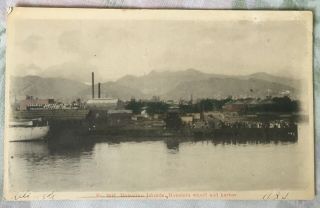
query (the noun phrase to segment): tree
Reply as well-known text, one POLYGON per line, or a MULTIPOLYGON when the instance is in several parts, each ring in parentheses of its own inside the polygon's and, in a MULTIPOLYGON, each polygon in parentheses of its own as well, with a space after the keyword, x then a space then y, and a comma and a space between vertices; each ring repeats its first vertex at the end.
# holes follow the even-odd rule
POLYGON ((297 112, 299 110, 299 106, 297 101, 293 101, 287 96, 283 96, 285 97, 275 97, 271 100, 275 103, 274 104, 271 109, 272 111, 281 112, 297 112))
POLYGON ((169 105, 163 102, 151 102, 147 103, 147 113, 152 115, 155 114, 159 114, 166 113, 169 107, 169 105))
POLYGON ((140 101, 137 102, 134 98, 133 100, 129 101, 126 106, 125 108, 129 110, 133 110, 131 111, 135 114, 139 114, 144 106, 144 104, 140 101))

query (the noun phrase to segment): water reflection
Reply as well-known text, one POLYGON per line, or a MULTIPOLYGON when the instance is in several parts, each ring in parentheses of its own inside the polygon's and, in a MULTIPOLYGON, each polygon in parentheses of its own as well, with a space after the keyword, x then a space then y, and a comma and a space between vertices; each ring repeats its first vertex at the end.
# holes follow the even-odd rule
POLYGON ((299 155, 303 153, 298 147, 296 142, 292 145, 285 145, 281 142, 276 145, 269 143, 254 142, 250 139, 246 142, 241 142, 234 140, 226 141, 185 138, 115 138, 104 137, 96 138, 64 137, 66 138, 51 138, 46 142, 22 142, 10 143, 10 177, 13 182, 11 189, 19 190, 46 191, 44 190, 77 191, 99 190, 108 191, 167 190, 180 190, 182 186, 187 190, 207 190, 236 188, 250 190, 253 184, 258 187, 265 188, 264 180, 269 180, 268 185, 276 187, 281 183, 283 187, 298 186, 302 185, 296 178, 304 178, 297 175, 302 172, 296 170, 303 163, 299 155), (266 166, 273 172, 285 173, 277 177, 269 176, 265 170, 266 166), (228 178, 229 183, 221 183, 221 178, 228 178), (233 174, 241 169, 245 169, 244 173, 233 174), (274 164, 275 157, 278 162, 274 164), (245 180, 249 183, 241 183, 245 180), (288 163, 289 158, 292 162, 288 163))
POLYGON ((83 142, 63 143, 48 141, 34 141, 32 142, 17 142, 11 143, 11 159, 14 159, 15 157, 22 158, 27 161, 34 163, 35 165, 39 162, 47 160, 51 160, 57 158, 61 159, 65 158, 72 159, 80 159, 82 155, 89 156, 93 153, 93 149, 96 143, 90 142, 83 142))
POLYGON ((166 144, 166 148, 167 148, 169 153, 171 153, 175 154, 179 152, 179 147, 180 143, 179 139, 175 138, 168 138, 164 140, 165 144, 166 144))
POLYGON ((222 144, 223 145, 238 145, 271 144, 282 145, 296 143, 292 141, 266 140, 258 140, 250 139, 246 140, 230 139, 224 139, 186 138, 140 138, 128 137, 124 138, 110 137, 102 137, 91 139, 93 138, 81 137, 73 137, 69 136, 64 138, 50 138, 46 141, 30 142, 19 142, 11 143, 14 144, 14 152, 16 152, 16 156, 22 156, 28 159, 32 158, 36 161, 40 160, 44 157, 50 155, 57 155, 69 157, 79 157, 82 155, 90 155, 94 150, 95 145, 98 143, 106 143, 112 145, 130 142, 139 143, 149 142, 156 141, 163 141, 170 153, 179 153, 179 148, 181 143, 191 142, 192 143, 204 142, 208 144, 213 144, 214 146, 222 144))
POLYGON ((52 138, 46 142, 20 142, 12 143, 11 154, 11 160, 17 159, 21 159, 27 162, 27 167, 33 167, 51 165, 55 166, 67 160, 70 168, 71 166, 75 169, 78 169, 82 159, 94 160, 93 155, 95 152, 95 146, 98 144, 108 144, 110 148, 111 146, 116 150, 121 148, 120 144, 126 144, 130 145, 136 143, 141 143, 141 145, 146 145, 151 142, 162 141, 169 154, 179 154, 181 144, 188 144, 195 145, 198 143, 215 146, 220 145, 234 146, 245 145, 249 146, 252 145, 258 145, 271 144, 282 145, 287 143, 276 141, 259 141, 247 140, 249 141, 225 140, 221 141, 217 140, 199 139, 173 138, 159 139, 150 141, 146 138, 142 140, 141 139, 137 140, 134 138, 100 138, 93 140, 89 140, 86 138, 68 137, 63 140, 59 139, 56 140, 52 138))
POLYGON ((12 144, 10 154, 11 161, 12 159, 21 158, 25 160, 34 164, 36 164, 44 160, 48 157, 48 148, 47 143, 40 141, 38 142, 20 142, 10 143, 12 144))

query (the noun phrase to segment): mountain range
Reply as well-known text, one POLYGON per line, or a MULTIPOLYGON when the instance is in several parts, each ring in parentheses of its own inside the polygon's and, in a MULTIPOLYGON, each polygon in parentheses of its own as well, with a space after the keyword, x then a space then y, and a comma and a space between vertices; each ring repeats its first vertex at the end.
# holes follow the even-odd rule
MULTIPOLYGON (((293 79, 271 75, 267 73, 257 73, 245 76, 236 76, 204 73, 193 69, 189 69, 182 71, 165 71, 161 72, 153 71, 146 75, 140 76, 127 75, 115 81, 106 82, 101 84, 101 93, 102 97, 113 97, 127 100, 133 97, 139 99, 151 98, 153 96, 160 96, 161 99, 190 99, 191 95, 194 99, 201 98, 223 98, 227 96, 238 96, 264 97, 268 95, 277 95, 290 93, 291 96, 296 96, 298 92, 298 86, 301 81, 293 79)), ((11 95, 20 96, 30 95, 41 98, 53 98, 65 100, 71 100, 76 98, 89 99, 91 96, 91 86, 81 82, 69 79, 59 78, 47 78, 36 76, 27 76, 23 77, 11 77, 11 86, 10 91, 11 95)), ((95 91, 97 96, 97 86, 95 86, 95 91)))

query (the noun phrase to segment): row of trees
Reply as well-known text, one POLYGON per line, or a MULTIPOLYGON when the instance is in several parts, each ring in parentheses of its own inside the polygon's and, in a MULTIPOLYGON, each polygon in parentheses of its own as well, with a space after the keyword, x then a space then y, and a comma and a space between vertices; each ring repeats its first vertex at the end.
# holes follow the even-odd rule
MULTIPOLYGON (((230 97, 226 99, 219 100, 215 99, 203 99, 196 103, 183 104, 179 104, 179 108, 182 113, 198 113, 202 111, 206 111, 221 110, 223 105, 228 102, 232 100, 230 97)), ((168 104, 162 101, 146 101, 138 100, 138 101, 133 99, 126 104, 126 109, 132 110, 136 115, 145 109, 146 110, 148 114, 154 114, 159 113, 157 114, 165 113, 167 112, 170 106, 170 104, 168 104)))
POLYGON ((164 103, 166 102, 156 101, 152 102, 140 101, 142 100, 137 101, 133 99, 126 104, 126 109, 132 110, 134 114, 138 114, 142 112, 140 111, 146 110, 148 114, 160 114, 165 113, 167 112, 169 108, 169 104, 164 103))
POLYGON ((247 109, 247 111, 252 112, 283 112, 287 113, 298 112, 300 107, 300 106, 299 102, 295 100, 291 100, 289 97, 286 96, 282 97, 275 97, 270 100, 272 102, 264 104, 262 101, 262 104, 258 105, 252 107, 247 109))
POLYGON ((203 99, 198 102, 194 104, 180 104, 179 107, 180 111, 184 113, 199 113, 203 111, 217 111, 222 109, 223 105, 233 100, 232 99, 231 97, 228 98, 219 100, 215 99, 203 99))
MULTIPOLYGON (((291 100, 289 97, 285 96, 286 97, 274 97, 267 100, 263 100, 257 99, 257 104, 251 104, 245 99, 232 99, 231 97, 224 99, 203 99, 197 102, 198 103, 179 104, 179 109, 181 113, 197 113, 209 111, 217 111, 222 110, 222 107, 227 103, 232 103, 236 101, 240 101, 244 105, 246 105, 245 112, 299 112, 299 102, 295 100, 291 100)), ((136 115, 142 112, 140 111, 146 110, 148 114, 159 114, 166 113, 171 105, 161 101, 147 101, 137 100, 139 101, 133 99, 126 104, 126 109, 132 110, 136 115)))

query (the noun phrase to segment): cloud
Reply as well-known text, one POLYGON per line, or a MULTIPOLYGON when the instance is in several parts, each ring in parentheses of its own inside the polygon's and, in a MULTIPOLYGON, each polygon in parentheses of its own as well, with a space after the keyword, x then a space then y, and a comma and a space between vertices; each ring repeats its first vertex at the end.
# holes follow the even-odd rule
POLYGON ((61 72, 61 76, 69 76, 74 79, 87 80, 87 74, 94 70, 101 75, 101 79, 115 79, 127 74, 140 75, 147 73, 154 69, 184 70, 191 67, 204 72, 230 74, 246 74, 267 71, 271 73, 276 73, 280 71, 289 70, 297 74, 304 66, 306 62, 304 57, 307 50, 305 45, 306 39, 305 26, 304 22, 290 21, 270 21, 255 23, 251 21, 208 21, 204 22, 190 21, 176 21, 148 20, 144 21, 128 20, 108 20, 98 21, 86 20, 80 21, 70 20, 62 21, 57 19, 50 22, 29 22, 20 26, 18 38, 25 40, 29 38, 28 44, 34 48, 38 47, 33 53, 29 53, 19 47, 16 48, 16 57, 15 65, 33 63, 45 70, 47 75, 58 76, 61 72), (30 30, 42 38, 32 37, 30 30), (46 71, 53 70, 52 74, 46 71))
POLYGON ((85 82, 87 82, 91 80, 91 72, 95 72, 96 73, 96 77, 101 77, 101 73, 97 70, 97 67, 89 63, 84 60, 85 61, 80 61, 76 62, 72 61, 68 62, 65 62, 61 64, 51 66, 42 71, 39 75, 45 77, 59 77, 67 79, 71 79, 80 81, 85 82))
POLYGON ((59 38, 58 41, 60 49, 67 52, 79 52, 81 41, 81 36, 80 31, 72 30, 71 31, 67 31, 62 33, 59 38))
POLYGON ((36 51, 41 43, 42 37, 33 34, 27 37, 22 41, 19 44, 23 50, 28 52, 32 52, 36 51))
POLYGON ((14 72, 13 73, 14 76, 21 76, 34 75, 38 75, 43 72, 43 69, 37 65, 33 63, 29 63, 31 64, 20 64, 16 67, 14 72))

